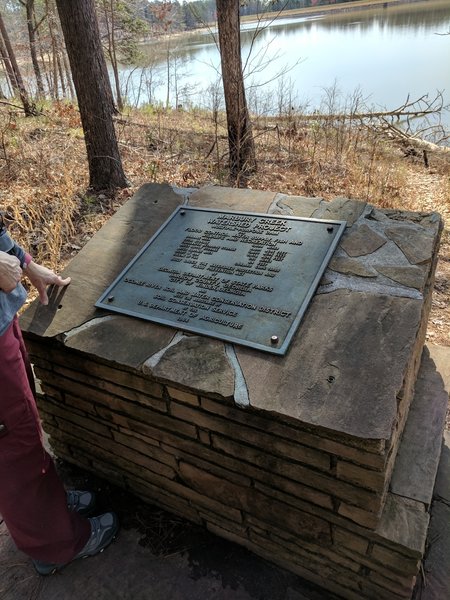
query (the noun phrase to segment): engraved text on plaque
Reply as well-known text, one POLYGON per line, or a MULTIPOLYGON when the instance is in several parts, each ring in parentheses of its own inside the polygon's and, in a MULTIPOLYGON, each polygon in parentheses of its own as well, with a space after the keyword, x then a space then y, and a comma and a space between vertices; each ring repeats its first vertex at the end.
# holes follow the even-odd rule
POLYGON ((184 207, 178 208, 104 293, 95 305, 102 308, 245 345, 278 354, 284 354, 345 228, 345 222, 184 207))

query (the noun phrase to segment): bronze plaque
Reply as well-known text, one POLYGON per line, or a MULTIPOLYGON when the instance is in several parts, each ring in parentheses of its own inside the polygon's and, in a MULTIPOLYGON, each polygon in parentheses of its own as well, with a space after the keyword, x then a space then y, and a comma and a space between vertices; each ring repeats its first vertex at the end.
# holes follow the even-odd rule
POLYGON ((96 306, 105 309, 248 346, 276 354, 284 354, 301 320, 345 228, 346 222, 196 208, 182 206, 175 211, 98 300, 96 306))

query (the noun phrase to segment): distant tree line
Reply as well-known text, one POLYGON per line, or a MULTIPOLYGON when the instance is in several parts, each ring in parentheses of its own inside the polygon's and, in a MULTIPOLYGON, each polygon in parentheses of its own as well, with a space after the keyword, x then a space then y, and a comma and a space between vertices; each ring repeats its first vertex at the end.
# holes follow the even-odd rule
MULTIPOLYGON (((173 28, 180 30, 192 30, 204 24, 215 22, 217 18, 216 0, 197 0, 189 2, 182 0, 156 0, 146 3, 141 14, 144 19, 154 26, 158 26, 161 12, 165 14, 170 14, 173 28)), ((303 8, 348 2, 354 0, 240 0, 240 16, 249 16, 272 12, 277 13, 283 10, 299 9, 303 8)))

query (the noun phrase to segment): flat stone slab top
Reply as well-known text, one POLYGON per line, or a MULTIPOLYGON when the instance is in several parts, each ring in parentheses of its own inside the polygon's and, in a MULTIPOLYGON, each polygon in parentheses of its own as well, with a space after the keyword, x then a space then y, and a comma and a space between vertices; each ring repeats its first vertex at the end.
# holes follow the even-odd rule
POLYGON ((363 202, 340 198, 328 203, 321 198, 290 197, 272 192, 209 187, 198 190, 175 190, 168 185, 146 184, 120 209, 71 262, 64 274, 72 277, 71 285, 53 298, 47 308, 34 303, 22 318, 22 327, 30 336, 55 337, 69 348, 79 350, 131 370, 138 370, 181 389, 200 394, 206 390, 218 397, 255 410, 266 411, 303 423, 367 441, 390 440, 397 418, 397 399, 404 385, 412 355, 422 349, 417 340, 423 323, 442 223, 439 215, 383 211, 363 202), (104 291, 177 207, 183 203, 197 207, 314 217, 347 221, 347 229, 286 355, 281 357, 203 337, 186 335, 180 330, 96 309, 94 304, 104 291))
POLYGON ((307 423, 350 434, 360 438, 389 439, 397 408, 396 397, 402 386, 405 368, 420 321, 421 302, 413 299, 339 289, 329 294, 319 294, 312 304, 284 362, 266 357, 250 349, 236 347, 236 353, 247 382, 251 406, 286 415, 307 423), (279 376, 283 364, 283 377, 279 376))

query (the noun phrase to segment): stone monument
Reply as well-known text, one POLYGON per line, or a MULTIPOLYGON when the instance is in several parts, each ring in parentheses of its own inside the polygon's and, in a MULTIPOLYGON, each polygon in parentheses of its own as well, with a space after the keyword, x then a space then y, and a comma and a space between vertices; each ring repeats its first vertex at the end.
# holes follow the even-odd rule
POLYGON ((431 498, 438 462, 448 398, 430 352, 424 343, 442 222, 439 215, 378 209, 364 202, 339 198, 329 203, 319 198, 293 197, 269 192, 211 187, 194 190, 175 190, 167 185, 147 184, 121 208, 71 262, 64 274, 72 277, 71 285, 53 296, 47 308, 34 303, 20 319, 43 392, 39 402, 44 425, 57 456, 104 476, 143 498, 191 520, 348 599, 410 599, 425 547, 431 498), (108 311, 106 291, 176 209, 180 207, 345 222, 347 227, 284 354, 270 353, 226 339, 217 339, 178 327, 108 311))

